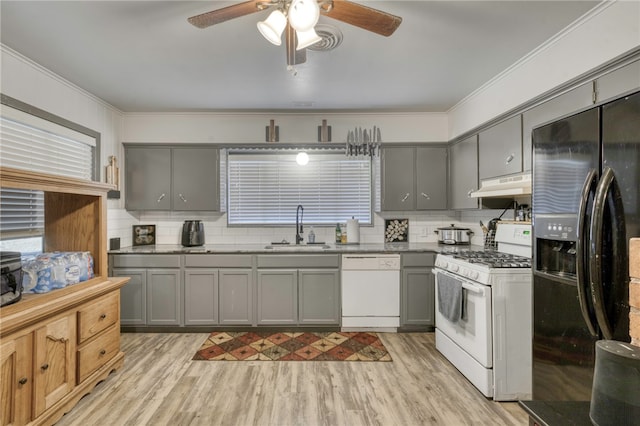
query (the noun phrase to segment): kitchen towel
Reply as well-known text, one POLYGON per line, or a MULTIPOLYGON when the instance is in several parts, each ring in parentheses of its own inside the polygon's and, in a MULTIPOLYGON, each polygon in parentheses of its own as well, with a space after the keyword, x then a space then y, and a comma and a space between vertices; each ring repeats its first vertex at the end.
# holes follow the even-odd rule
POLYGON ((359 242, 360 232, 358 219, 349 219, 346 223, 347 243, 354 244, 359 242))
POLYGON ((438 309, 441 314, 450 321, 455 323, 462 318, 462 303, 463 299, 462 294, 462 283, 458 280, 441 273, 437 274, 438 305, 438 309))

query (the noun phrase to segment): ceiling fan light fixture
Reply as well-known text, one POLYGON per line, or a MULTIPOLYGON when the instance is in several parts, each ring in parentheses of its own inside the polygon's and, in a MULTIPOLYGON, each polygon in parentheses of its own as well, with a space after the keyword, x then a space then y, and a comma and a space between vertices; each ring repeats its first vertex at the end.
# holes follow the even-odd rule
POLYGON ((295 50, 300 50, 304 49, 323 40, 316 32, 312 27, 309 31, 296 31, 296 34, 298 42, 295 50))
POLYGON ((319 18, 320 12, 319 6, 317 0, 293 0, 290 5, 288 11, 288 17, 290 25, 298 32, 305 32, 311 30, 317 23, 319 18))
POLYGON ((273 44, 276 45, 281 45, 281 37, 287 23, 287 19, 281 10, 275 10, 263 21, 257 22, 257 27, 263 37, 273 44))

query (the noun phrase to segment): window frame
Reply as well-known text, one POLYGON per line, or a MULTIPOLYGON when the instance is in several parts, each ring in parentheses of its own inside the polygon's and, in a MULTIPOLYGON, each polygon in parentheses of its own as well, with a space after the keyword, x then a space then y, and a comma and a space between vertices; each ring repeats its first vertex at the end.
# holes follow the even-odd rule
MULTIPOLYGON (((252 145, 244 146, 225 146, 224 152, 221 156, 221 162, 224 162, 224 168, 226 172, 224 177, 225 187, 225 201, 227 217, 227 227, 232 228, 254 228, 259 227, 268 228, 289 227, 295 225, 295 221, 283 223, 234 223, 230 222, 230 178, 229 173, 230 169, 229 160, 229 155, 236 154, 272 155, 277 154, 294 155, 298 152, 307 152, 311 156, 314 154, 333 155, 340 156, 345 159, 349 159, 345 154, 345 144, 331 144, 331 146, 303 145, 289 145, 279 144, 279 147, 269 147, 252 145)), ((360 222, 361 226, 374 226, 376 190, 376 179, 375 158, 366 157, 369 161, 369 191, 368 204, 369 222, 360 222)), ((343 223, 351 217, 341 217, 332 222, 313 222, 308 220, 304 220, 304 224, 308 226, 323 227, 335 227, 335 223, 343 223)), ((303 208, 306 207, 302 201, 303 208)), ((363 158, 354 158, 362 160, 363 158)))

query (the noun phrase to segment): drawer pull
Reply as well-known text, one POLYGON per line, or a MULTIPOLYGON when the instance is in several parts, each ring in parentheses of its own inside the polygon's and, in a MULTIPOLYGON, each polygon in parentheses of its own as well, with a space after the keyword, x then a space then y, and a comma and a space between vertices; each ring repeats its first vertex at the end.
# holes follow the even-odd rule
POLYGON ((104 349, 103 349, 98 353, 102 356, 104 356, 106 354, 106 350, 104 349))
POLYGON ((104 313, 100 315, 100 320, 102 320, 106 319, 107 315, 108 314, 104 313))
POLYGON ((41 368, 42 371, 46 371, 49 367, 49 365, 50 364, 46 363, 42 365, 41 368))
POLYGON ((28 381, 29 380, 25 377, 22 378, 17 382, 21 385, 25 385, 28 381))

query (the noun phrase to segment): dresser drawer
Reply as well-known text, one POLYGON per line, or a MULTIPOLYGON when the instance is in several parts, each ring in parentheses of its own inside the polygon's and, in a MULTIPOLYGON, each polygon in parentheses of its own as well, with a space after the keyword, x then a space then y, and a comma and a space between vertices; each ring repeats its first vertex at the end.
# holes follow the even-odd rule
POLYGON ((118 325, 114 324, 108 330, 93 341, 78 349, 77 354, 77 379, 79 384, 86 378, 112 358, 119 353, 120 347, 120 331, 118 325))
POLYGON ((115 323, 119 320, 119 290, 106 295, 90 303, 83 305, 78 311, 78 344, 81 344, 92 337, 98 334, 115 323))

